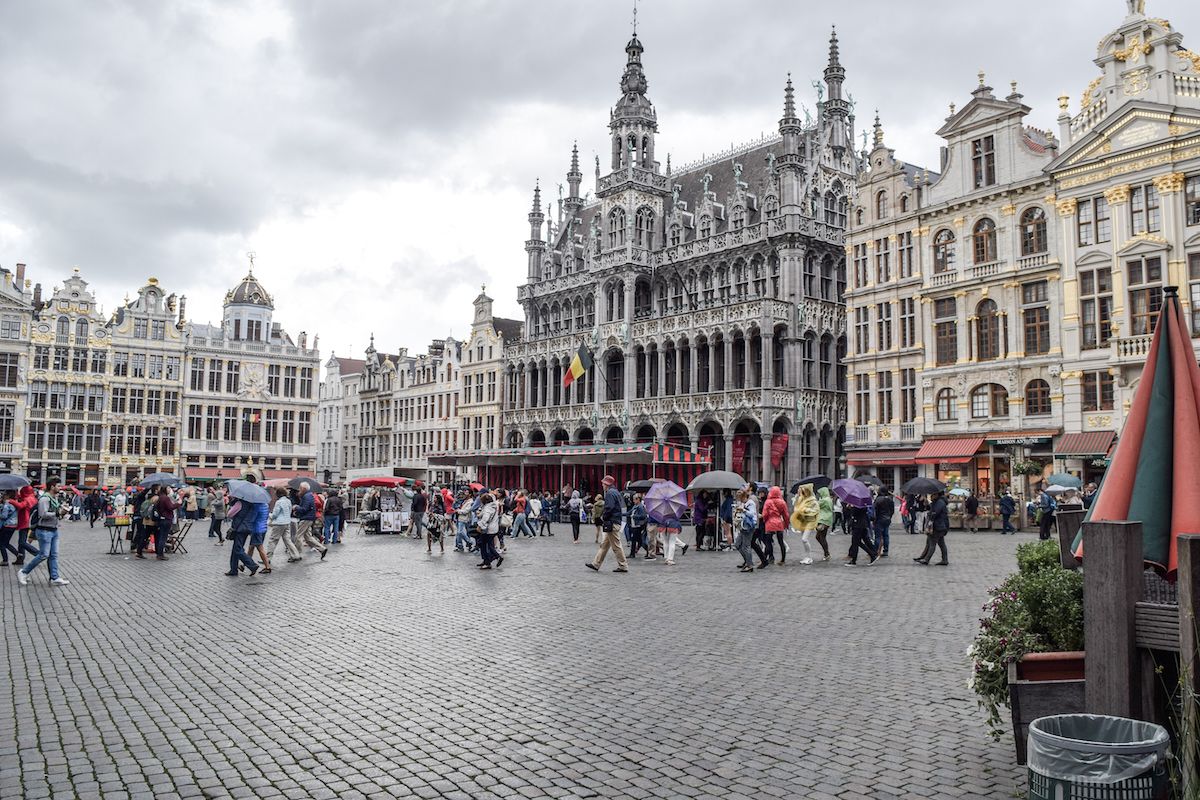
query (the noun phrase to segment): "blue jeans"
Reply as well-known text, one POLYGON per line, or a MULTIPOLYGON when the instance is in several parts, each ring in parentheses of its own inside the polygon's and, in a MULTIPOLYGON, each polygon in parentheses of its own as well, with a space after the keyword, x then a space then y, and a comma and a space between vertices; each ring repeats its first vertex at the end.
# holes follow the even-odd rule
POLYGON ((459 520, 456 524, 456 528, 455 549, 470 550, 473 543, 473 539, 467 532, 466 521, 459 520))
POLYGON ((339 539, 338 534, 338 525, 340 516, 333 516, 325 515, 323 526, 323 539, 326 544, 339 539))
POLYGON ((425 527, 424 523, 425 512, 412 512, 412 524, 414 532, 414 536, 419 539, 422 535, 425 527))
POLYGON ((1002 521, 1003 525, 1002 529, 1002 533, 1012 533, 1016 531, 1010 522, 1011 514, 1006 514, 1002 513, 1002 521))
POLYGON ((874 524, 876 549, 881 553, 890 551, 890 530, 891 518, 877 519, 874 524))
POLYGON ((59 578, 58 563, 58 552, 59 530, 53 529, 36 528, 35 531, 39 545, 39 552, 22 571, 26 576, 43 561, 47 559, 51 581, 59 578))
POLYGON ((248 570, 257 570, 258 564, 245 551, 246 544, 250 535, 250 531, 239 531, 230 533, 233 541, 230 557, 230 573, 237 573, 238 569, 239 563, 244 564, 248 570))
POLYGON ((521 534, 523 529, 528 537, 535 537, 535 533, 529 524, 527 514, 523 512, 516 515, 514 521, 510 534, 514 539, 521 534))

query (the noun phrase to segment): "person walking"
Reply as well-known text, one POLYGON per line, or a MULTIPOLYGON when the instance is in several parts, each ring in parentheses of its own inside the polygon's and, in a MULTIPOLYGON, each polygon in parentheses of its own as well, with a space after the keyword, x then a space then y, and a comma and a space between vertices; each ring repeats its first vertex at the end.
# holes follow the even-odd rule
POLYGON ((934 496, 928 512, 929 518, 930 533, 926 544, 925 552, 916 561, 924 565, 928 565, 936 549, 940 551, 941 560, 934 565, 948 566, 948 554, 945 538, 949 530, 949 514, 944 492, 938 492, 934 496))
POLYGON ((569 519, 572 531, 573 543, 579 543, 580 529, 584 508, 584 504, 581 498, 579 490, 573 490, 570 499, 567 504, 569 519))
POLYGON ((292 504, 286 488, 280 487, 275 489, 276 498, 269 511, 268 520, 269 537, 266 547, 266 563, 269 564, 269 557, 274 555, 278 543, 282 540, 289 564, 301 560, 301 556, 290 533, 292 504))
POLYGON ((817 492, 818 508, 818 514, 815 538, 823 553, 823 561, 828 562, 831 557, 827 538, 832 527, 834 517, 833 504, 833 498, 829 488, 824 486, 819 488, 817 492))
POLYGON ((719 530, 717 536, 719 543, 717 549, 722 552, 727 551, 734 547, 735 537, 735 524, 734 515, 736 502, 735 493, 731 490, 725 489, 718 511, 718 522, 719 530))
POLYGON ((629 571, 625 553, 620 540, 620 526, 623 515, 623 501, 619 492, 615 487, 615 477, 606 474, 601 482, 606 494, 600 499, 600 509, 598 534, 602 531, 604 535, 604 541, 600 546, 593 561, 586 563, 587 568, 597 572, 609 552, 613 552, 618 562, 614 572, 624 573, 629 571))
POLYGON ((51 477, 46 480, 44 493, 38 499, 36 508, 37 512, 34 528, 39 547, 37 555, 17 573, 18 583, 23 586, 28 585, 28 576, 42 561, 47 561, 51 585, 68 585, 69 581, 59 575, 59 520, 69 512, 67 505, 61 502, 58 491, 59 481, 58 477, 51 477))
POLYGON ((223 544, 224 538, 222 527, 226 518, 227 506, 227 500, 224 489, 222 488, 215 492, 210 501, 211 515, 209 534, 209 538, 217 538, 217 545, 223 544))
POLYGON ((1008 489, 1005 490, 999 501, 999 508, 1002 520, 1002 535, 1016 532, 1016 528, 1011 523, 1011 517, 1016 511, 1016 502, 1008 489))
POLYGON ((657 544, 660 540, 665 560, 665 564, 671 566, 675 565, 674 556, 677 547, 681 548, 681 554, 685 554, 690 546, 680 538, 681 526, 678 518, 671 518, 660 524, 655 539, 657 544))
POLYGON ((814 530, 818 529, 821 511, 820 503, 813 494, 813 484, 802 484, 798 488, 790 519, 791 527, 800 532, 805 553, 800 563, 804 565, 812 565, 810 537, 814 530))
POLYGON ((603 495, 597 494, 590 510, 591 519, 595 527, 595 543, 599 544, 601 540, 605 500, 603 495))
POLYGON ((229 570, 224 575, 236 578, 241 567, 249 571, 249 576, 253 577, 259 570, 259 566, 246 551, 248 540, 256 531, 260 505, 238 498, 229 508, 231 548, 229 570))
POLYGON ((644 504, 642 494, 636 493, 633 498, 633 505, 630 510, 631 542, 631 547, 628 557, 632 558, 636 557, 639 547, 643 550, 647 559, 652 559, 653 557, 648 546, 647 529, 649 520, 649 516, 644 504))
MULTIPOLYGON (((739 570, 745 572, 753 572, 757 545, 755 539, 758 527, 758 517, 755 497, 748 485, 739 491, 734 501, 732 512, 733 526, 736 530, 734 545, 744 560, 739 570)), ((765 560, 760 553, 760 561, 765 560)))
POLYGON ((482 561, 478 566, 480 570, 491 570, 494 561, 497 568, 502 564, 504 558, 496 549, 495 542, 499 529, 499 504, 490 493, 485 493, 481 496, 479 509, 476 516, 478 547, 482 561))
MULTIPOLYGON (((13 492, 5 492, 3 504, 0 508, 0 555, 2 559, 0 566, 9 566, 8 553, 13 553, 16 557, 13 565, 20 567, 24 565, 24 557, 27 552, 35 556, 40 552, 28 542, 28 531, 30 513, 36 500, 31 498, 32 502, 19 499, 13 492), (17 539, 16 546, 11 543, 15 533, 17 539)), ((32 496, 32 488, 27 486, 21 489, 29 489, 32 496)))
POLYGON ((313 535, 313 527, 316 516, 315 500, 309 482, 302 482, 299 487, 299 501, 293 509, 293 515, 295 519, 295 544, 298 551, 302 554, 305 547, 312 547, 320 551, 322 561, 327 556, 328 548, 313 535))
POLYGON ((341 543, 340 528, 341 517, 344 512, 344 502, 340 495, 334 490, 328 490, 324 509, 323 540, 324 544, 341 543))
POLYGON ((1055 522, 1055 513, 1057 506, 1056 502, 1043 488, 1039 493, 1037 503, 1037 511, 1039 530, 1039 540, 1050 540, 1050 532, 1055 522))
POLYGON ((763 505, 762 520, 763 532, 762 536, 766 559, 760 568, 774 562, 773 541, 777 536, 780 547, 779 566, 785 563, 786 553, 783 532, 788 527, 789 511, 787 504, 783 499, 781 487, 772 486, 767 493, 767 497, 763 505))
POLYGON ((554 535, 551 525, 552 521, 557 517, 557 504, 548 491, 542 495, 537 515, 538 525, 538 536, 544 536, 553 537, 554 535))
POLYGON ((833 520, 831 525, 831 529, 835 529, 840 528, 842 533, 846 534, 846 521, 844 513, 844 506, 840 498, 835 496, 833 500, 833 520))
POLYGON ((154 502, 155 530, 155 545, 156 559, 162 561, 169 560, 165 553, 169 536, 174 527, 176 514, 180 506, 170 495, 168 487, 162 486, 154 502))
POLYGON ((197 496, 197 489, 194 487, 186 490, 183 502, 184 518, 190 520, 194 520, 198 519, 199 504, 197 496))
POLYGON ((85 497, 84 506, 90 528, 94 528, 94 523, 103 514, 104 500, 98 489, 94 489, 85 497))
POLYGON ((886 488, 880 488, 874 502, 874 535, 876 548, 880 557, 888 557, 890 549, 890 527, 892 518, 895 512, 895 503, 891 494, 886 488))
POLYGON ((695 530, 695 544, 697 552, 704 550, 704 540, 706 535, 708 516, 708 498, 706 492, 701 491, 697 493, 696 499, 693 506, 693 522, 695 530))
POLYGON ((472 524, 472 509, 475 498, 466 492, 461 492, 457 504, 454 508, 454 516, 456 527, 455 552, 472 552, 477 548, 469 532, 472 524))
POLYGON ((517 492, 512 511, 514 516, 514 520, 510 534, 514 539, 523 534, 528 538, 536 536, 529 522, 529 499, 524 489, 517 492))
POLYGON ((411 505, 411 521, 410 526, 413 538, 421 539, 423 535, 425 516, 428 506, 428 498, 423 488, 417 488, 413 495, 411 505))
POLYGON ((964 510, 965 514, 964 525, 971 533, 978 533, 978 519, 979 499, 972 490, 964 502, 964 510))
POLYGON ((846 504, 843 507, 843 517, 852 537, 848 560, 845 566, 857 566, 858 553, 860 549, 866 552, 870 559, 868 565, 873 565, 879 559, 879 553, 870 537, 870 520, 867 508, 846 504))

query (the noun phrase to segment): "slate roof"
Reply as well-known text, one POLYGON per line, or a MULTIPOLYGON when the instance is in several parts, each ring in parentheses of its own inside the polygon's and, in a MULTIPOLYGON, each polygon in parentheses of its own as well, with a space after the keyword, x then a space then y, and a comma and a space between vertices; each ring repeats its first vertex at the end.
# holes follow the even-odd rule
POLYGON ((496 317, 492 320, 494 330, 507 341, 511 342, 519 340, 523 329, 523 321, 496 317))

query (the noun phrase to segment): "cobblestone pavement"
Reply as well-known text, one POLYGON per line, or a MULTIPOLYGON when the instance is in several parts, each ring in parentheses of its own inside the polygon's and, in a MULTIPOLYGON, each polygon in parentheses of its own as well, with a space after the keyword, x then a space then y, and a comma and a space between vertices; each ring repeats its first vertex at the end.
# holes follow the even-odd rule
POLYGON ((63 532, 63 573, 70 587, 49 587, 44 566, 21 589, 11 567, 0 572, 4 644, 0 666, 13 680, 0 697, 0 797, 528 798, 549 797, 1007 798, 1024 788, 1009 739, 993 744, 967 684, 966 652, 988 587, 1015 568, 1013 549, 1031 535, 951 534, 949 569, 913 565, 919 538, 893 532, 893 557, 870 569, 839 566, 849 538, 833 535, 834 562, 738 574, 735 555, 688 552, 673 567, 636 560, 627 575, 585 570, 592 540, 573 546, 564 525, 556 537, 514 542, 502 569, 481 573, 466 554, 427 555, 412 539, 351 535, 322 563, 314 554, 292 566, 281 556, 273 575, 223 578, 229 554, 196 531, 188 554, 163 563, 106 555, 108 534, 74 523, 63 532))

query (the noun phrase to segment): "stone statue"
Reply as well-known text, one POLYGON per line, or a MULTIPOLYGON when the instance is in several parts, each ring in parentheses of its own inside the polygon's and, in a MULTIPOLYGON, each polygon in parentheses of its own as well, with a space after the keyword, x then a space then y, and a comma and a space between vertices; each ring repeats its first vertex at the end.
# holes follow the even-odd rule
POLYGON ((812 85, 816 92, 818 97, 818 103, 823 102, 824 84, 820 81, 812 80, 812 85))
POLYGON ((773 176, 776 172, 775 161, 775 157, 773 152, 769 152, 766 158, 769 174, 773 176))
POLYGON ((801 104, 801 108, 804 114, 805 122, 805 127, 811 127, 812 123, 812 117, 810 112, 805 105, 801 104))
POLYGON ((1130 15, 1137 14, 1144 14, 1145 6, 1145 0, 1127 0, 1127 5, 1130 15))
POLYGON ((703 190, 704 194, 707 195, 709 191, 709 186, 713 178, 711 174, 706 171, 703 177, 702 176, 703 190))
POLYGON ((741 164, 735 161, 733 164, 735 182, 735 186, 745 186, 741 179, 743 168, 741 164))
POLYGON ((848 93, 847 96, 849 108, 849 114, 852 116, 854 113, 856 103, 854 99, 853 95, 848 93))
POLYGON ((679 197, 682 187, 678 184, 674 184, 672 190, 672 203, 673 207, 678 206, 679 201, 679 197))
POLYGON ((864 151, 868 150, 867 149, 868 138, 868 134, 866 130, 863 130, 861 133, 863 145, 862 146, 864 151))

